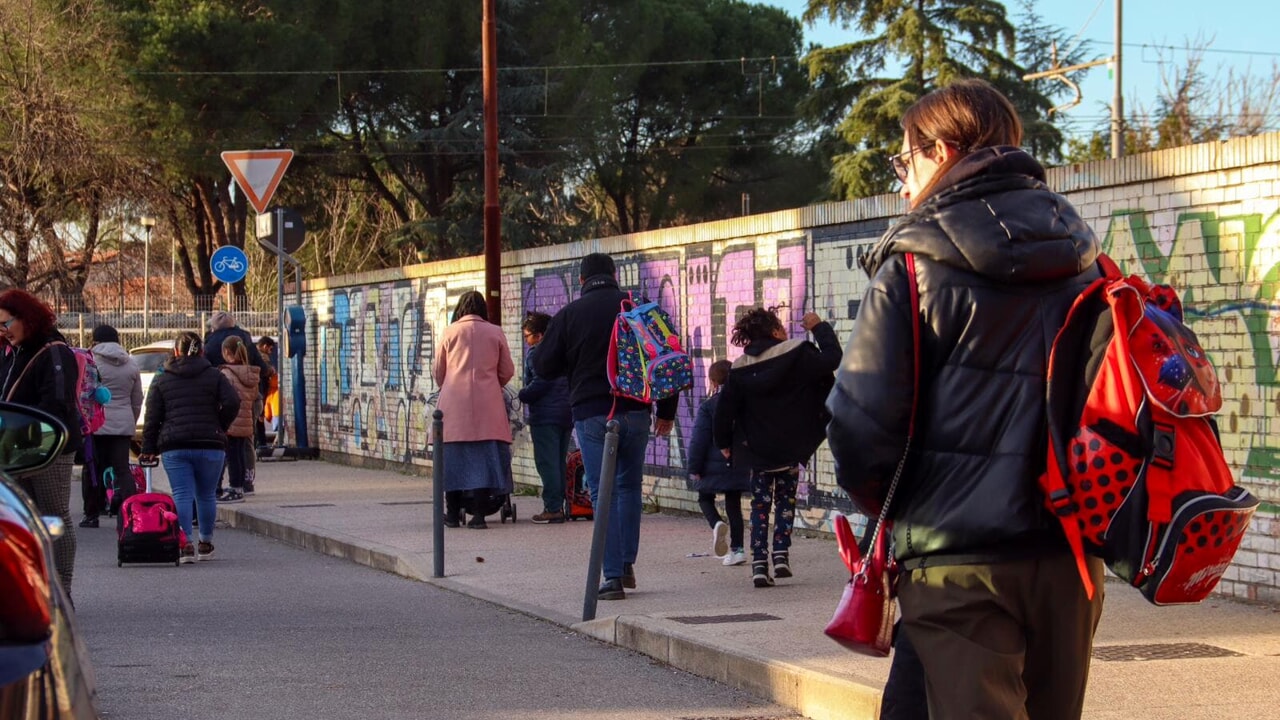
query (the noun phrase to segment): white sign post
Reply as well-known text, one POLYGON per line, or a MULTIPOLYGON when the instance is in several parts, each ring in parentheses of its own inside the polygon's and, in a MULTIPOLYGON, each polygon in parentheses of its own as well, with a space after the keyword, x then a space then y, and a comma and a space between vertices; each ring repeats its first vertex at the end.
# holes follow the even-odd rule
MULTIPOLYGON (((264 215, 272 197, 293 157, 293 150, 268 150, 223 151, 221 157, 236 183, 260 217, 264 215)), ((277 234, 275 246, 270 248, 277 255, 278 285, 278 296, 277 309, 278 315, 277 334, 279 365, 276 369, 281 378, 287 378, 288 355, 286 348, 284 301, 284 270, 283 223, 277 221, 277 234)), ((285 428, 282 397, 275 446, 282 447, 285 428)), ((281 381, 280 387, 285 389, 286 383, 281 381)))

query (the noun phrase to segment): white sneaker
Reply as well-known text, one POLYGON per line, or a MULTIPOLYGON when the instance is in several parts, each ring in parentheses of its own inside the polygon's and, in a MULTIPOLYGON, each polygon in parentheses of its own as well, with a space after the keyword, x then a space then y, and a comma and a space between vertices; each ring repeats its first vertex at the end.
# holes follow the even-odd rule
POLYGON ((713 528, 713 556, 721 558, 726 557, 730 551, 728 540, 729 528, 727 524, 722 521, 718 521, 713 528))
POLYGON ((723 565, 728 566, 734 566, 741 565, 746 563, 746 556, 744 551, 732 551, 724 557, 723 565))

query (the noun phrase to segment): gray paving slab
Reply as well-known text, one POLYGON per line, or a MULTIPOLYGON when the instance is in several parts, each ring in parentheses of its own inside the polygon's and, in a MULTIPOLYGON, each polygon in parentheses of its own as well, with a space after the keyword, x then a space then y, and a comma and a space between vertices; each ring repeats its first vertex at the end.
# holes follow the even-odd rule
MULTIPOLYGON (((821 634, 847 577, 830 538, 797 537, 792 550, 794 577, 766 590, 752 587, 747 566, 726 567, 709 555, 711 535, 701 517, 656 514, 643 517, 637 588, 622 601, 598 603, 597 620, 581 623, 592 524, 534 525, 527 520, 541 508, 537 497, 515 496, 518 521, 504 524, 492 515, 488 530, 448 529, 445 534, 445 578, 433 578, 432 510, 429 478, 313 461, 259 464, 256 494, 242 504, 219 506, 219 517, 229 524, 477 597, 649 655, 677 667, 752 692, 813 718, 875 718, 890 662, 848 653, 821 634), (768 617, 736 622, 692 622, 716 616, 754 614, 768 617)), ((1094 660, 1084 717, 1094 720, 1139 716, 1152 720, 1278 717, 1280 686, 1272 680, 1280 670, 1280 608, 1217 598, 1196 607, 1156 608, 1114 579, 1106 585, 1106 610, 1095 643, 1099 650, 1122 656, 1123 646, 1152 645, 1149 650, 1126 653, 1140 659, 1094 660), (1230 656, 1157 659, 1177 644, 1189 644, 1191 651, 1219 649, 1230 656)))

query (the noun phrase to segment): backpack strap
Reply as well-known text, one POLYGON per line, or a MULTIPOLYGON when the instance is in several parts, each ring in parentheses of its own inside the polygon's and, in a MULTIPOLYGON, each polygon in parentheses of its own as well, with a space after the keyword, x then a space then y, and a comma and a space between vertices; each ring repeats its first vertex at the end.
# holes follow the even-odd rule
POLYGON ((1104 253, 1100 253, 1097 260, 1097 264, 1102 273, 1103 277, 1107 279, 1118 279, 1124 276, 1118 265, 1109 256, 1104 253))
MULTIPOLYGON (((1058 520, 1068 545, 1076 560, 1077 568, 1088 598, 1092 599, 1096 590, 1091 578, 1084 548, 1083 535, 1076 515, 1079 509, 1075 504, 1066 485, 1062 464, 1065 460, 1059 456, 1055 435, 1054 422, 1050 419, 1048 436, 1046 470, 1039 480, 1039 484, 1046 497, 1046 501, 1051 511, 1058 520)), ((1103 295, 1108 305, 1106 312, 1113 312, 1115 307, 1113 295, 1107 291, 1115 281, 1123 279, 1123 275, 1114 261, 1105 254, 1100 254, 1097 263, 1103 275, 1091 283, 1077 296, 1056 335, 1050 353, 1048 363, 1047 388, 1052 385, 1052 377, 1059 356, 1058 344, 1066 329, 1079 322, 1078 318, 1098 295, 1103 295)))
MULTIPOLYGON (((22 371, 14 382, 5 398, 6 402, 11 400, 16 390, 37 358, 51 347, 57 345, 65 347, 65 343, 58 341, 50 341, 36 351, 24 367, 22 371)), ((54 384, 55 400, 61 404, 65 402, 65 389, 62 381, 63 371, 62 360, 57 352, 50 351, 54 364, 55 380, 54 384)))
POLYGON ((911 317, 913 348, 913 389, 907 439, 900 459, 897 465, 868 546, 872 551, 879 546, 880 536, 892 523, 888 519, 891 503, 908 459, 915 431, 919 398, 921 366, 920 321, 920 301, 915 258, 913 253, 905 253, 906 273, 908 277, 912 313, 911 317))

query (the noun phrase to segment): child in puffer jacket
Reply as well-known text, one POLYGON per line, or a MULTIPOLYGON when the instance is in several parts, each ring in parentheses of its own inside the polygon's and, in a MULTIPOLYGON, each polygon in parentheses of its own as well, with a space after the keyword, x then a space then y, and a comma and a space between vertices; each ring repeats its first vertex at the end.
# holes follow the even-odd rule
POLYGON ((225 503, 243 502, 245 495, 254 493, 255 460, 253 439, 254 433, 254 409, 259 393, 260 368, 249 364, 248 350, 242 338, 232 335, 223 341, 221 350, 225 363, 217 368, 225 375, 240 396, 240 406, 236 418, 227 432, 227 468, 229 488, 220 492, 217 501, 225 503))

